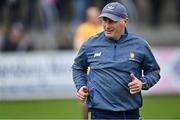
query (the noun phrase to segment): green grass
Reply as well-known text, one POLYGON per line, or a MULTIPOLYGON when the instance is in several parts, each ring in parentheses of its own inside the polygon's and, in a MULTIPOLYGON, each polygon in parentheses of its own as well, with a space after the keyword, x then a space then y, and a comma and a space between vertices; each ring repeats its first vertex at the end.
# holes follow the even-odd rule
POLYGON ((159 119, 180 119, 180 96, 147 96, 145 97, 144 98, 144 104, 141 110, 141 115, 144 117, 142 118, 149 119, 154 119, 152 118, 159 119))
MULTIPOLYGON (((66 99, 68 100, 54 100, 24 101, 0 101, 0 119, 36 119, 56 119, 81 119, 82 117, 81 108, 80 110, 79 102, 76 100, 71 99, 73 100, 66 99)), ((146 119, 180 119, 180 96, 148 96, 144 97, 144 105, 141 109, 141 115, 146 119)))
POLYGON ((77 118, 77 119, 81 118, 81 112, 78 101, 76 100, 44 100, 40 101, 1 101, 0 104, 0 118, 18 119, 22 119, 26 118, 31 119, 37 118, 35 119, 48 119, 53 118, 55 119, 60 118, 58 119, 67 118, 69 119, 74 118, 72 119, 77 118))

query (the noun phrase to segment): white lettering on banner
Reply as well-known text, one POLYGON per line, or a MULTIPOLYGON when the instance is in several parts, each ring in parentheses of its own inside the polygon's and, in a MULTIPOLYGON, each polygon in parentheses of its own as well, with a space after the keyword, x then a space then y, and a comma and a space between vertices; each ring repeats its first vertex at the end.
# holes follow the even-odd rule
POLYGON ((56 96, 63 97, 63 96, 68 97, 73 97, 75 89, 71 75, 72 75, 71 70, 71 66, 73 62, 73 59, 75 55, 76 54, 71 51, 67 52, 57 52, 41 53, 43 52, 37 53, 29 53, 23 54, 25 53, 13 54, 1 54, 0 57, 0 99, 12 97, 16 90, 16 94, 20 94, 27 97, 27 95, 32 96, 33 96, 33 94, 38 98, 42 96, 43 91, 47 93, 48 97, 51 97, 48 92, 48 90, 52 94, 56 94, 56 96), (64 93, 64 91, 70 92, 68 93, 64 93), (41 92, 41 94, 35 94, 38 93, 41 92), (8 96, 8 94, 10 95, 12 96, 8 96))
POLYGON ((34 54, 21 55, 23 56, 19 55, 15 54, 17 55, 6 55, 1 57, 0 62, 1 60, 0 69, 0 79, 6 82, 8 86, 14 86, 22 84, 23 85, 30 85, 34 83, 36 84, 39 82, 40 85, 42 82, 47 80, 48 82, 48 84, 52 84, 71 83, 71 76, 70 78, 72 60, 71 59, 69 60, 60 54, 52 55, 45 54, 41 54, 34 56, 32 55, 34 54), (68 74, 69 75, 65 78, 69 80, 67 81, 68 80, 65 81, 62 79, 68 74))

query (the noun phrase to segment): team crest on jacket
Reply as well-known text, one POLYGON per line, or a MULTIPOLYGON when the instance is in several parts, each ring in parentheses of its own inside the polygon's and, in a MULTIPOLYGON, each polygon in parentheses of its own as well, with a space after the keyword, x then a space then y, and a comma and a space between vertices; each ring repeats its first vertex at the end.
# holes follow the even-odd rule
POLYGON ((130 58, 128 59, 133 60, 135 59, 135 55, 134 52, 130 52, 130 57, 129 55, 130 58))

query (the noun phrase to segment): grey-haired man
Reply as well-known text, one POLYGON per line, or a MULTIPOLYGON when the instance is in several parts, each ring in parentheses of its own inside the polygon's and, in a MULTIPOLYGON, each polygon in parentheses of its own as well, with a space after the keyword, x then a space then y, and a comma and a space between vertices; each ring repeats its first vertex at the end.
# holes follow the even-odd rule
POLYGON ((89 118, 96 119, 139 119, 140 115, 139 113, 139 109, 142 105, 142 101, 141 90, 147 90, 156 84, 160 78, 159 70, 160 69, 146 40, 145 40, 137 35, 127 32, 126 26, 128 23, 128 15, 125 7, 121 4, 117 2, 113 2, 106 5, 103 9, 99 17, 102 21, 104 32, 102 32, 93 37, 89 38, 89 40, 83 44, 78 54, 72 67, 73 69, 73 79, 75 83, 77 90, 77 95, 80 101, 87 103, 88 111, 89 118), (90 72, 87 76, 87 69, 89 67, 91 68, 90 72))

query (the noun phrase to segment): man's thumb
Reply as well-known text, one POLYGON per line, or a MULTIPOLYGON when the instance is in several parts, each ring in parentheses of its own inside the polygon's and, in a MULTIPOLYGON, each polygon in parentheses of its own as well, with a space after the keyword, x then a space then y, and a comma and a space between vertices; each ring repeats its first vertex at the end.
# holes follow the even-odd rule
POLYGON ((132 73, 130 75, 132 81, 136 79, 135 75, 132 73))
POLYGON ((87 87, 83 87, 83 91, 86 93, 88 93, 88 88, 87 87))

